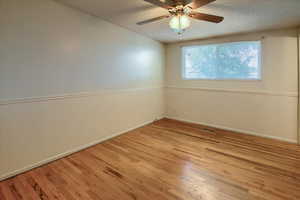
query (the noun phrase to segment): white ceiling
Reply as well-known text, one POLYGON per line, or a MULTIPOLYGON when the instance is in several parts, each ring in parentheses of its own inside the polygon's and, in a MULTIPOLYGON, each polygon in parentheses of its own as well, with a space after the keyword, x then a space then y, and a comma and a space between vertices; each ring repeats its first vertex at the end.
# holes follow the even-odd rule
POLYGON ((209 37, 235 33, 291 27, 300 25, 300 0, 218 0, 197 10, 204 13, 213 14, 226 17, 221 24, 215 24, 196 20, 192 20, 192 26, 181 36, 176 35, 168 26, 168 19, 141 26, 136 25, 136 22, 159 16, 164 14, 168 14, 168 11, 150 4, 141 0, 56 0, 65 4, 79 9, 108 21, 162 42, 171 42, 209 37))

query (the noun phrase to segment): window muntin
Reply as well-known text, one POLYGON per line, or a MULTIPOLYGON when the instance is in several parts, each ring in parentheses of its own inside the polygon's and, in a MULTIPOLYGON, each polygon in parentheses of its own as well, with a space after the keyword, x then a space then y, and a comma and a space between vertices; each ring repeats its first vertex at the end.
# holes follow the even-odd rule
POLYGON ((218 44, 195 46, 187 46, 182 48, 183 62, 183 79, 195 79, 218 80, 261 80, 261 41, 247 41, 245 42, 239 42, 218 44))

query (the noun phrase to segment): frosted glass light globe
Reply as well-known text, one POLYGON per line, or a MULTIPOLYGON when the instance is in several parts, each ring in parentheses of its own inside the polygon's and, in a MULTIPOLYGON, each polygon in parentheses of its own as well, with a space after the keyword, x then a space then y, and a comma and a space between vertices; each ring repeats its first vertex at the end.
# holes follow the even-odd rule
POLYGON ((175 32, 179 34, 183 33, 185 29, 187 29, 190 25, 191 23, 189 17, 185 15, 180 15, 176 16, 173 16, 169 23, 171 29, 175 31, 175 32))

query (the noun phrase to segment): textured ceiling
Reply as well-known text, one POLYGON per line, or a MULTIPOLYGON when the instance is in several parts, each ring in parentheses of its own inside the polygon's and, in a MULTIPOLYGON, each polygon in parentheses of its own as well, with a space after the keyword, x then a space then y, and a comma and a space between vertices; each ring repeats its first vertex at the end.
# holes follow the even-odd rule
POLYGON ((226 18, 221 24, 215 24, 196 20, 192 20, 192 26, 181 36, 177 35, 169 29, 168 24, 169 20, 167 19, 141 26, 136 25, 136 22, 159 16, 168 13, 167 10, 154 6, 142 0, 55 0, 68 5, 77 8, 88 13, 99 17, 110 22, 147 36, 153 39, 163 42, 172 42, 216 36, 244 32, 249 32, 261 30, 265 30, 291 27, 300 25, 300 0, 218 0, 199 9, 202 13, 215 14, 226 18))

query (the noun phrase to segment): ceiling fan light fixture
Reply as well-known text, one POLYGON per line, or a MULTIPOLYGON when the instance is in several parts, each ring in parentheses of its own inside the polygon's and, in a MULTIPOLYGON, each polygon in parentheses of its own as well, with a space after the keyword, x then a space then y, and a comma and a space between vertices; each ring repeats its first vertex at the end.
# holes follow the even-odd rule
POLYGON ((176 15, 172 17, 169 23, 170 28, 175 32, 179 34, 182 34, 186 29, 190 27, 191 23, 191 22, 188 16, 186 15, 176 15))
POLYGON ((190 18, 198 20, 210 22, 215 23, 219 23, 223 21, 224 17, 198 12, 195 10, 208 4, 217 1, 215 0, 188 0, 190 1, 182 0, 143 0, 156 6, 166 9, 169 13, 168 14, 142 21, 137 23, 137 25, 142 25, 154 22, 171 17, 169 24, 170 28, 179 35, 183 33, 186 29, 190 27, 191 23, 190 18))

